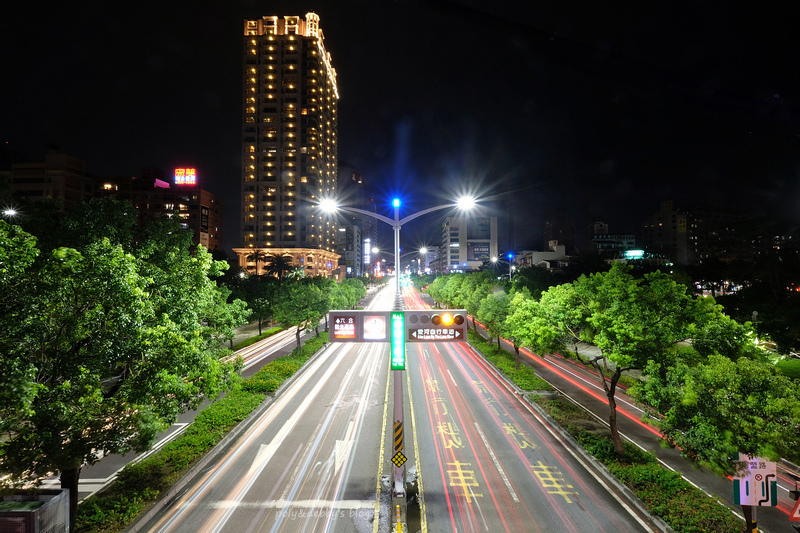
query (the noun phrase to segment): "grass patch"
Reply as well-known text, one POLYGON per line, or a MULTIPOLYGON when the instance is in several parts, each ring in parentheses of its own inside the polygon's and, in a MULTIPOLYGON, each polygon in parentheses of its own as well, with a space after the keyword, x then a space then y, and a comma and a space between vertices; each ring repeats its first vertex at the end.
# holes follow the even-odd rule
POLYGON ((787 376, 796 379, 800 379, 800 359, 793 359, 786 359, 779 361, 776 365, 777 369, 782 373, 787 376))
POLYGON ((283 330, 283 328, 277 326, 264 331, 262 334, 251 337, 240 342, 233 346, 233 351, 237 351, 243 348, 251 345, 262 340, 271 336, 283 330))
POLYGON ((329 336, 325 333, 308 340, 300 349, 285 357, 279 358, 266 364, 254 375, 244 380, 240 387, 210 405, 196 416, 193 422, 182 435, 152 455, 139 462, 126 465, 119 473, 114 483, 106 490, 87 499, 79 505, 75 533, 108 533, 121 531, 127 527, 210 450, 237 424, 243 420, 286 380, 296 373, 310 357, 327 342, 329 336))
POLYGON ((523 362, 520 362, 519 368, 515 368, 515 360, 514 355, 504 350, 499 350, 496 344, 489 345, 486 340, 481 337, 472 330, 468 329, 468 338, 471 345, 477 350, 482 353, 485 358, 491 362, 522 390, 530 391, 533 390, 552 390, 551 385, 536 375, 534 370, 523 362))

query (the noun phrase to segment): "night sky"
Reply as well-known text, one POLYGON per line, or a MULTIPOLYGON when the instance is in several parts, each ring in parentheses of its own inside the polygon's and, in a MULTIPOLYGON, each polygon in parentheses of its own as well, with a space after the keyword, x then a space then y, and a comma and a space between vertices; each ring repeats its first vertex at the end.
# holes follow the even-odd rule
MULTIPOLYGON (((390 199, 397 194, 405 200, 401 216, 447 201, 459 192, 474 191, 484 197, 485 213, 501 216, 501 252, 521 247, 541 249, 542 221, 559 211, 575 222, 578 243, 585 251, 590 221, 597 215, 609 222, 611 233, 637 233, 641 222, 665 200, 674 199, 678 206, 728 206, 762 211, 800 226, 800 13, 800 3, 788 0, 757 4, 680 2, 626 2, 625 7, 583 2, 337 0, 333 1, 251 1, 171 3, 88 3, 17 4, 0 19, 0 57, 2 61, 0 140, 8 151, 40 160, 50 145, 87 161, 90 173, 102 176, 138 175, 142 167, 196 166, 204 187, 224 197, 226 249, 237 245, 240 167, 242 24, 244 18, 316 12, 339 79, 339 158, 361 169, 383 214, 391 216, 390 199)), ((439 243, 439 217, 431 215, 403 228, 403 248, 439 243)))

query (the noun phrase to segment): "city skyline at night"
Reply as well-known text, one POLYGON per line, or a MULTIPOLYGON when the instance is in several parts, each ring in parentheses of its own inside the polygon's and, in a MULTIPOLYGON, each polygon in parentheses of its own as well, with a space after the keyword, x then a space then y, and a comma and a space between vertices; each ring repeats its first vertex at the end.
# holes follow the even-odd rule
MULTIPOLYGON (((391 198, 400 194, 409 213, 436 204, 466 189, 480 191, 489 216, 499 216, 501 242, 511 247, 513 231, 526 236, 519 245, 537 242, 551 213, 564 213, 583 236, 596 215, 608 222, 612 232, 633 234, 662 201, 673 200, 677 206, 737 207, 788 221, 790 231, 800 225, 800 131, 795 30, 798 7, 782 2, 748 14, 723 6, 554 7, 500 1, 487 6, 465 1, 372 3, 363 1, 255 4, 243 2, 225 6, 201 2, 190 12, 168 6, 117 13, 72 6, 25 7, 3 21, 2 47, 11 76, 2 89, 8 108, 0 130, 4 151, 38 160, 51 145, 86 161, 89 171, 98 175, 136 175, 144 165, 166 169, 192 167, 204 176, 204 185, 223 199, 226 251, 238 245, 241 163, 242 21, 269 15, 318 14, 324 27, 326 48, 334 55, 340 96, 338 157, 361 171, 375 196, 379 212, 388 212, 391 198)), ((441 218, 433 217, 403 229, 409 245, 435 240, 441 218)))

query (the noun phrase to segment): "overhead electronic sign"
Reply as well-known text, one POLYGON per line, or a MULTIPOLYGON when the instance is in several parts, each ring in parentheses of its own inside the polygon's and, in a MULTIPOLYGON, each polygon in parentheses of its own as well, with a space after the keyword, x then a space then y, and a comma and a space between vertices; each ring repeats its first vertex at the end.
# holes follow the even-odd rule
POLYGON ((425 310, 405 311, 406 342, 458 342, 467 340, 467 310, 425 310))
POLYGON ((390 342, 389 329, 389 311, 350 310, 346 311, 337 310, 329 312, 329 321, 332 329, 329 340, 333 342, 390 342))
POLYGON ((393 328, 399 324, 404 332, 404 342, 459 342, 467 340, 467 311, 462 309, 451 310, 410 310, 390 312, 386 311, 354 310, 345 311, 339 310, 329 312, 329 320, 332 330, 330 337, 330 342, 388 342, 392 340, 393 328), (390 316, 395 320, 390 323, 390 316))

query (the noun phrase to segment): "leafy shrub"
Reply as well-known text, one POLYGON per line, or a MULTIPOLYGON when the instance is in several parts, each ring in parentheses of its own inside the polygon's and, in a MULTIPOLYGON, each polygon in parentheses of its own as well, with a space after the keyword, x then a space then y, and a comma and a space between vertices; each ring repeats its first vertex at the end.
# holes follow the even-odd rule
POLYGON ((743 530, 743 522, 734 516, 728 508, 694 487, 675 472, 661 466, 653 454, 642 450, 628 442, 624 442, 624 455, 618 458, 611 437, 587 432, 572 423, 577 420, 584 419, 586 415, 578 406, 561 399, 548 400, 543 398, 536 398, 537 403, 573 435, 588 453, 592 454, 606 466, 613 475, 632 490, 646 506, 651 514, 659 516, 677 532, 682 533, 729 533, 743 530))
POLYGON ((242 386, 242 390, 258 393, 268 394, 276 391, 282 382, 283 381, 273 374, 269 373, 263 373, 259 371, 244 382, 242 386))
POLYGON ((514 355, 504 350, 499 350, 493 345, 490 346, 483 338, 476 334, 472 330, 468 330, 468 337, 471 345, 510 379, 514 383, 522 390, 552 390, 551 385, 544 380, 537 376, 534 370, 522 362, 517 370, 514 355))

